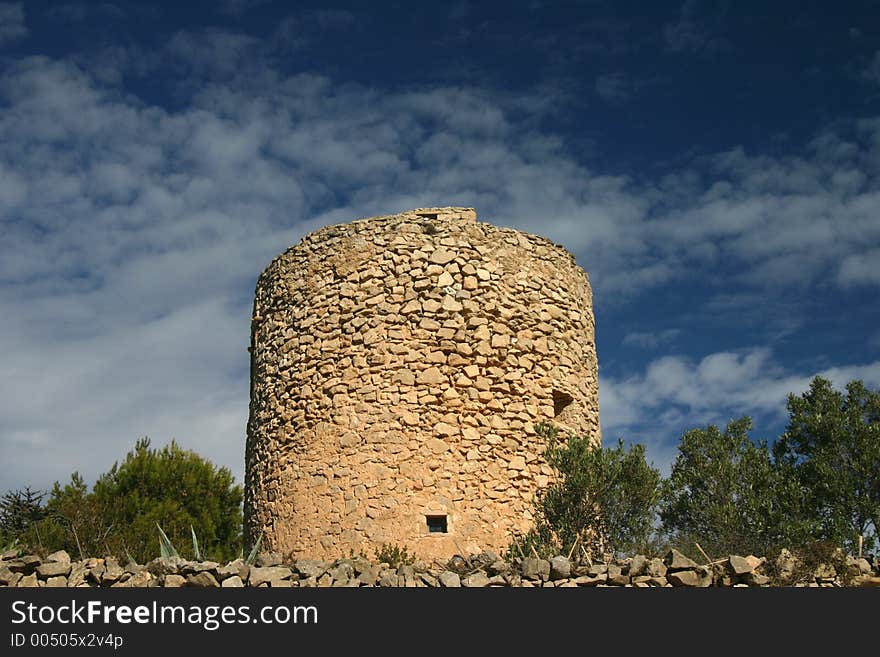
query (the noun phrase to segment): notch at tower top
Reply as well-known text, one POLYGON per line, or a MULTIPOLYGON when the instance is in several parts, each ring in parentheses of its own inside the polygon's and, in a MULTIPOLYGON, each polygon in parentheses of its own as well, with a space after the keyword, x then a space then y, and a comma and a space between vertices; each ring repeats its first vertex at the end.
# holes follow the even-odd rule
POLYGON ((437 207, 433 208, 419 208, 408 211, 418 216, 431 219, 468 219, 476 222, 477 216, 475 208, 457 207, 437 207))

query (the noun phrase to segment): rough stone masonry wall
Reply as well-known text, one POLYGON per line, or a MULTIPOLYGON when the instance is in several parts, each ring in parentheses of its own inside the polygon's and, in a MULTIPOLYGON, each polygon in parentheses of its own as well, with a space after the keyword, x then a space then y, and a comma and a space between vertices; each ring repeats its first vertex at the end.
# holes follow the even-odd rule
POLYGON ((641 555, 619 560, 586 564, 572 561, 561 555, 548 560, 536 558, 518 559, 508 562, 486 552, 466 559, 457 556, 447 562, 430 564, 419 561, 407 564, 378 563, 361 556, 328 561, 301 559, 285 565, 277 554, 260 554, 252 566, 239 559, 224 565, 208 561, 188 561, 178 558, 157 558, 143 565, 129 563, 123 566, 114 558, 91 558, 72 562, 68 553, 61 551, 43 557, 11 550, 0 555, 0 587, 216 587, 231 588, 254 587, 287 588, 336 587, 620 587, 731 587, 802 586, 807 587, 880 586, 880 558, 838 558, 835 563, 821 563, 805 568, 786 550, 769 563, 766 558, 731 556, 708 565, 699 565, 674 549, 662 558, 651 558, 641 555))
POLYGON ((400 544, 426 559, 505 548, 513 532, 529 528, 532 498, 552 473, 540 455, 545 447, 533 430, 537 422, 550 421, 600 442, 597 371, 591 291, 587 275, 565 249, 544 238, 479 222, 472 208, 428 208, 321 228, 275 259, 258 279, 252 327, 251 400, 246 457, 245 532, 251 542, 262 532, 264 547, 289 556, 333 557, 372 549, 384 543, 400 544))

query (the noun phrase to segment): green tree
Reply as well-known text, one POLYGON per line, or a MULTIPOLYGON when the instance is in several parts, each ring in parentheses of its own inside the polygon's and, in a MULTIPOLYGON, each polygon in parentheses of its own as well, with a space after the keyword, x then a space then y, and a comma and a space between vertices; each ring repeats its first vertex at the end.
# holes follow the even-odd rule
POLYGON ((861 381, 855 380, 846 385, 846 394, 836 391, 829 380, 817 376, 812 380, 809 390, 799 397, 793 394, 788 397, 789 424, 786 431, 774 447, 774 455, 779 463, 791 468, 808 495, 808 507, 818 528, 817 538, 833 542, 849 551, 856 551, 859 537, 864 537, 866 548, 871 549, 876 545, 880 528, 880 392, 867 389, 861 381))
POLYGON ((30 546, 36 546, 42 541, 36 532, 38 522, 44 518, 46 514, 42 501, 45 496, 45 492, 32 490, 27 487, 23 489, 6 492, 0 500, 0 547, 10 544, 20 544, 30 546))
POLYGON ((227 468, 218 468, 192 451, 182 450, 175 441, 159 450, 149 448, 150 440, 143 437, 120 465, 115 463, 110 471, 99 478, 94 487, 94 494, 99 505, 104 511, 104 518, 115 526, 114 537, 118 552, 126 550, 139 561, 155 557, 158 549, 157 523, 183 555, 191 544, 191 526, 195 531, 204 553, 221 560, 236 557, 241 550, 241 506, 243 491, 227 468))
POLYGON ((521 554, 528 555, 533 547, 542 556, 566 554, 580 546, 594 555, 606 552, 625 553, 639 550, 647 544, 652 533, 659 494, 660 473, 646 463, 644 446, 636 444, 626 451, 622 439, 615 448, 596 447, 589 438, 571 435, 561 440, 557 428, 541 424, 535 428, 547 443, 544 457, 555 473, 553 482, 539 492, 536 499, 534 528, 528 534, 516 538, 510 548, 511 555, 521 554))
POLYGON ((46 518, 40 522, 40 530, 46 545, 53 549, 63 549, 74 555, 84 558, 110 552, 108 540, 112 535, 114 528, 113 523, 105 518, 105 512, 95 496, 90 493, 86 484, 78 472, 74 472, 69 483, 62 487, 59 482, 55 483, 46 506, 46 518))
POLYGON ((197 535, 202 556, 222 561, 237 557, 241 549, 241 505, 243 493, 227 468, 218 468, 194 452, 182 449, 175 441, 160 449, 151 449, 149 439, 143 437, 121 463, 117 463, 97 480, 90 493, 79 474, 74 473, 66 486, 55 484, 47 506, 48 518, 40 523, 44 533, 55 549, 63 548, 74 554, 89 556, 108 553, 121 557, 130 556, 142 563, 159 555, 159 525, 182 556, 193 558, 192 531, 197 535))
POLYGON ((729 422, 723 433, 716 425, 689 430, 682 436, 669 479, 664 481, 660 511, 663 529, 680 548, 692 554, 693 542, 699 542, 703 549, 715 555, 730 553, 770 554, 783 545, 803 544, 810 529, 803 519, 802 491, 788 469, 774 466, 766 443, 754 444, 748 435, 753 423, 748 416, 729 422))

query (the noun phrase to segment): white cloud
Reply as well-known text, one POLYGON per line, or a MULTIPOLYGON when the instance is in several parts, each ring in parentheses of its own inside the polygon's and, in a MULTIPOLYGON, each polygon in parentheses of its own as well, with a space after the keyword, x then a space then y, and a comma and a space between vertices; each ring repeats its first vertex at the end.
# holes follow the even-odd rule
MULTIPOLYGON (((712 353, 698 360, 682 355, 666 356, 651 361, 642 373, 620 378, 600 376, 600 407, 603 436, 606 443, 620 436, 646 444, 648 455, 659 465, 668 466, 671 460, 664 460, 664 455, 674 455, 674 447, 684 431, 711 423, 722 426, 732 419, 746 415, 771 423, 782 422, 787 416, 786 404, 789 393, 799 395, 806 391, 812 378, 817 375, 827 378, 841 391, 850 380, 861 379, 871 388, 880 387, 880 361, 859 365, 831 367, 812 372, 792 372, 782 367, 774 358, 770 348, 754 347, 740 351, 712 353)), ((777 436, 753 436, 771 441, 777 436)))
POLYGON ((654 332, 631 332, 626 334, 622 340, 622 344, 647 349, 653 349, 671 342, 681 334, 680 329, 666 329, 666 330, 654 332))
POLYGON ((157 58, 156 65, 177 63, 187 69, 188 73, 194 75, 204 83, 205 79, 227 79, 241 74, 243 69, 250 68, 262 45, 261 39, 238 33, 233 33, 216 28, 208 28, 199 32, 178 32, 171 37, 157 58))
MULTIPOLYGON (((149 435, 161 445, 173 438, 217 462, 233 466, 242 459, 241 421, 247 410, 247 384, 240 374, 246 359, 247 333, 235 309, 220 298, 210 298, 197 304, 173 310, 170 314, 120 330, 98 330, 86 337, 53 341, 51 337, 4 331, 3 342, 11 348, 0 367, 0 377, 17 385, 4 386, 4 438, 0 443, 0 481, 47 485, 54 478, 64 478, 75 468, 92 478, 123 457, 138 436, 149 435)), ((103 317, 93 315, 87 319, 97 324, 103 317)), ((53 319, 64 321, 63 313, 55 313, 53 319)))
POLYGON ((312 44, 318 39, 331 37, 336 39, 341 32, 350 29, 358 23, 355 14, 345 10, 333 9, 318 9, 304 11, 288 16, 280 21, 273 32, 271 41, 274 53, 291 53, 304 48, 312 44))
POLYGON ((727 9, 724 4, 700 2, 696 0, 686 0, 680 8, 678 18, 674 21, 667 22, 663 28, 663 37, 665 41, 667 50, 674 52, 716 52, 725 51, 730 48, 729 42, 718 34, 718 28, 727 9), (708 11, 707 4, 717 4, 713 12, 708 11))
POLYGON ((878 200, 876 125, 859 127, 859 142, 853 142, 833 133, 822 134, 821 145, 805 155, 774 158, 759 155, 749 156, 739 148, 714 157, 704 163, 723 184, 715 183, 645 226, 650 233, 646 239, 661 246, 666 254, 666 261, 679 272, 687 268, 696 252, 701 260, 706 254, 729 263, 732 270, 723 273, 739 282, 761 287, 807 287, 822 279, 833 278, 845 257, 863 251, 863 245, 880 243, 880 225, 871 209, 878 200))
POLYGON ((307 12, 308 19, 324 29, 344 29, 350 27, 355 23, 356 19, 355 15, 347 10, 333 9, 320 9, 307 12))
POLYGON ((612 73, 598 77, 595 84, 595 90, 600 99, 612 105, 623 104, 630 100, 633 94, 633 87, 627 76, 621 73, 612 73))
POLYGON ((838 279, 842 285, 880 285, 880 248, 875 248, 867 251, 846 256, 841 263, 838 275, 838 279))
POLYGON ((880 84, 880 49, 874 53, 874 54, 870 62, 863 72, 862 74, 862 78, 874 84, 880 84))
POLYGON ((14 3, 0 3, 0 47, 3 47, 27 36, 29 32, 25 22, 25 15, 22 1, 14 3))

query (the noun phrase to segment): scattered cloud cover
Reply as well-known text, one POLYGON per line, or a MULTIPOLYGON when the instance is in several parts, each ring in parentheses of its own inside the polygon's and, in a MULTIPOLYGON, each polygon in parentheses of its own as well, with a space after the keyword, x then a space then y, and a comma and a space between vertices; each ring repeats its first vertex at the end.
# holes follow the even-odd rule
MULTIPOLYGON (((644 171, 618 166, 606 152, 572 147, 590 137, 591 117, 577 130, 566 124, 577 87, 556 87, 545 80, 512 88, 469 75, 456 79, 375 80, 311 62, 322 33, 356 32, 357 16, 341 9, 294 12, 260 34, 215 25, 170 26, 157 47, 111 40, 67 55, 24 54, 0 65, 0 339, 6 351, 0 365, 0 487, 46 486, 78 469, 88 478, 106 470, 145 434, 162 444, 174 438, 242 476, 248 398, 248 321, 256 277, 273 257, 318 226, 422 206, 476 206, 481 220, 542 234, 566 246, 589 273, 594 291, 599 347, 601 412, 604 436, 645 442, 655 463, 668 463, 681 430, 750 413, 774 428, 784 419, 786 394, 805 390, 811 375, 823 373, 839 384, 855 376, 880 385, 878 354, 852 347, 872 344, 878 314, 870 308, 880 285, 880 197, 880 117, 846 114, 813 126, 808 137, 785 148, 696 145, 644 171), (842 338, 830 307, 843 302, 853 315, 842 338)), ((711 50, 726 14, 699 10, 687 2, 672 23, 653 26, 656 45, 683 53, 711 50)), ((588 77, 586 94, 629 112, 638 74, 608 67, 588 77)), ((0 41, 28 36, 22 3, 0 4, 0 41)), ((263 2, 224 2, 224 15, 248 15, 263 2)), ((77 16, 87 5, 71 4, 64 11, 77 16)))
POLYGON ((632 332, 625 335, 622 341, 623 344, 647 349, 653 349, 671 342, 681 334, 681 330, 673 328, 655 332, 632 332))
POLYGON ((623 104, 629 101, 632 97, 634 93, 633 84, 623 72, 605 74, 597 78, 595 86, 596 93, 600 99, 612 105, 623 104))
POLYGON ((12 43, 27 36, 29 31, 25 23, 25 15, 22 1, 14 3, 0 3, 0 48, 12 43))
POLYGON ((718 34, 718 30, 723 21, 727 8, 726 3, 718 2, 709 2, 698 0, 686 0, 681 6, 676 19, 665 24, 663 28, 663 36, 665 40, 667 50, 673 52, 705 52, 709 53, 726 51, 730 49, 730 44, 728 40, 718 34))
MULTIPOLYGON (((788 418, 786 405, 789 394, 801 395, 808 390, 810 381, 816 374, 828 379, 841 391, 850 380, 859 379, 872 388, 880 387, 880 361, 831 368, 809 373, 793 372, 782 366, 774 357, 771 348, 752 347, 736 352, 716 352, 697 359, 681 355, 669 355, 652 360, 643 371, 624 378, 600 377, 600 398, 604 442, 620 437, 652 445, 654 458, 659 466, 667 467, 683 430, 713 424, 722 427, 732 420, 747 414, 763 424, 784 425, 788 418)), ((753 438, 772 443, 779 435, 754 435, 753 438)))
POLYGON ((876 51, 870 61, 870 62, 863 72, 862 77, 868 81, 875 84, 880 84, 880 51, 876 51))
POLYGON ((843 259, 838 272, 838 278, 842 285, 880 285, 880 249, 875 248, 858 253, 848 255, 843 259))

